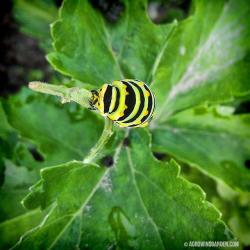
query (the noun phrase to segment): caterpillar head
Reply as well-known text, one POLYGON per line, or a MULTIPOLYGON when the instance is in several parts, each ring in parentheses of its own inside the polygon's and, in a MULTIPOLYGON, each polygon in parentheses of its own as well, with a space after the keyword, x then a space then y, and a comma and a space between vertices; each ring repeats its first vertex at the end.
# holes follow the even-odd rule
POLYGON ((90 100, 89 102, 90 108, 88 109, 92 110, 96 110, 97 109, 96 105, 98 102, 99 96, 99 92, 96 90, 91 90, 92 95, 90 100))
POLYGON ((99 110, 102 115, 105 115, 106 111, 105 113, 104 100, 104 96, 106 92, 107 88, 113 87, 112 86, 108 84, 104 84, 100 89, 96 90, 92 90, 92 96, 90 102, 91 109, 95 110, 99 110))

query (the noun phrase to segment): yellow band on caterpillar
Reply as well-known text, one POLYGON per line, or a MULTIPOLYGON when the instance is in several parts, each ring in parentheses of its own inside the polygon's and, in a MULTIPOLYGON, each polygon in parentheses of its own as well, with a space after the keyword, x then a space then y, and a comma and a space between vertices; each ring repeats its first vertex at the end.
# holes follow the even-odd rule
POLYGON ((121 127, 142 127, 147 126, 152 117, 155 107, 155 98, 152 92, 149 88, 144 82, 138 80, 128 79, 124 79, 126 80, 115 81, 111 84, 104 84, 99 90, 95 90, 91 91, 96 94, 92 96, 94 100, 91 101, 93 108, 99 110, 102 115, 106 115, 108 117, 121 127))

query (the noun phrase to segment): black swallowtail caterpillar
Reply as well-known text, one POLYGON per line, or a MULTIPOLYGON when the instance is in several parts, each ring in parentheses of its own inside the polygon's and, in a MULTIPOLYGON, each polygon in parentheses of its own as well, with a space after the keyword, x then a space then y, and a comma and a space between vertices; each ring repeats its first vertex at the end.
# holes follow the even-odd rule
POLYGON ((105 84, 98 90, 92 90, 92 97, 90 101, 91 109, 99 110, 102 115, 106 116, 110 119, 116 123, 121 127, 143 127, 147 126, 149 122, 152 118, 155 107, 155 98, 152 92, 146 84, 142 81, 129 79, 118 81, 113 81, 112 84, 105 84))

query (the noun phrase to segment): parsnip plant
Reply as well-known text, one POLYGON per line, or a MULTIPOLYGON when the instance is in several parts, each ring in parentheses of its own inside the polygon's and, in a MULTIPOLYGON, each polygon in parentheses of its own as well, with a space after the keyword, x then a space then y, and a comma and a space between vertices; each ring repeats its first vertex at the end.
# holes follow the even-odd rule
MULTIPOLYGON (((180 165, 187 164, 220 183, 230 187, 236 193, 249 195, 250 187, 249 161, 250 157, 250 114, 235 114, 235 108, 241 100, 249 100, 250 90, 249 78, 250 74, 250 6, 248 0, 230 1, 193 1, 189 16, 185 20, 168 24, 156 25, 147 16, 147 0, 124 1, 124 11, 116 23, 107 22, 99 11, 86 0, 65 0, 60 10, 58 19, 51 26, 53 50, 48 49, 47 59, 53 68, 69 78, 67 86, 90 90, 99 88, 103 83, 126 78, 142 80, 149 84, 156 97, 156 108, 155 115, 148 128, 127 129, 104 126, 104 118, 97 113, 73 103, 63 105, 55 98, 32 92, 26 88, 17 95, 3 101, 0 113, 1 120, 0 131, 5 178, 1 190, 1 210, 6 221, 0 224, 0 242, 2 246, 17 249, 183 249, 188 241, 232 241, 236 237, 221 218, 221 213, 212 203, 207 201, 205 193, 199 186, 180 176, 180 165), (27 211, 21 207, 10 213, 6 207, 21 201, 27 211), (96 150, 96 146, 101 135, 108 141, 96 150), (156 159, 160 155, 165 155, 164 160, 156 159), (32 187, 24 198, 28 186, 32 187)), ((250 240, 244 237, 243 244, 250 244, 250 240)))

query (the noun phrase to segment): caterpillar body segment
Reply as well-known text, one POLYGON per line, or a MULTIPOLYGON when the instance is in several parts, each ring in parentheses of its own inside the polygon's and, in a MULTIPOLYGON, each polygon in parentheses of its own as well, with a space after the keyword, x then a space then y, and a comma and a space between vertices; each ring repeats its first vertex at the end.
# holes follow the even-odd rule
POLYGON ((98 110, 102 115, 106 116, 117 124, 121 127, 146 127, 152 118, 155 107, 155 98, 152 92, 149 88, 144 82, 138 80, 128 79, 123 80, 115 81, 111 84, 105 84, 98 90, 92 90, 92 97, 90 103, 92 109, 98 110))

